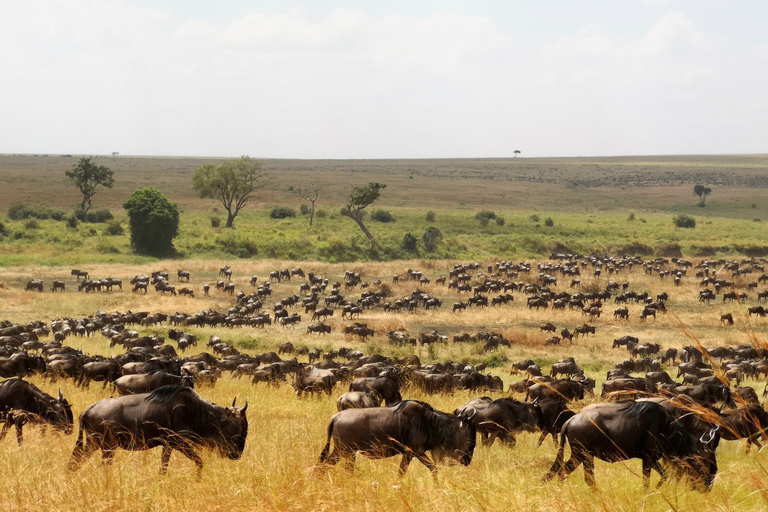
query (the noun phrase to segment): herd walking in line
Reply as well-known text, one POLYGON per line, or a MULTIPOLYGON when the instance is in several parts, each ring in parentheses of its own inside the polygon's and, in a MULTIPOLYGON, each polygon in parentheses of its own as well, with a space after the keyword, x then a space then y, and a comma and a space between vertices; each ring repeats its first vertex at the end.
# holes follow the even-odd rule
MULTIPOLYGON (((203 389, 223 378, 250 378, 254 387, 291 385, 297 396, 330 396, 342 388, 317 465, 322 469, 339 462, 353 468, 357 452, 374 459, 401 455, 401 475, 415 457, 435 475, 442 460, 470 465, 478 436, 485 447, 497 441, 511 448, 521 432, 539 433, 539 446, 549 435, 558 444, 557 456, 543 479, 563 478, 582 465, 587 482, 594 485, 594 458, 610 462, 639 458, 647 486, 653 469, 664 480, 670 475, 686 474, 697 488, 710 489, 717 473, 716 450, 721 440, 746 439, 747 449, 767 438, 768 417, 754 388, 741 383, 768 377, 768 348, 759 345, 662 347, 629 334, 616 339, 606 352, 627 354, 605 377, 589 376, 572 356, 552 363, 548 374, 532 359, 512 362, 509 374, 524 376, 505 387, 502 378, 487 371, 487 365, 445 361, 423 364, 417 355, 395 357, 344 347, 330 351, 286 342, 275 352, 247 354, 226 341, 228 329, 266 329, 273 324, 301 339, 331 334, 345 320, 353 323, 339 328, 349 342, 373 339, 396 348, 457 343, 477 343, 481 354, 492 354, 518 343, 499 332, 458 333, 392 331, 378 333, 376 323, 359 321, 372 311, 389 315, 436 314, 448 300, 423 291, 426 285, 456 297, 449 314, 464 315, 471 308, 502 308, 523 301, 527 309, 551 311, 553 320, 529 328, 532 336, 542 336, 541 345, 565 346, 596 334, 603 310, 611 301, 618 306, 606 320, 629 326, 631 322, 653 322, 674 309, 674 291, 656 294, 631 288, 632 268, 678 288, 684 279, 697 279, 703 289, 696 299, 703 309, 720 295, 723 303, 748 303, 755 290, 757 303, 768 299, 768 291, 757 290, 768 278, 761 260, 691 262, 679 259, 608 258, 555 254, 545 263, 458 264, 446 274, 429 279, 420 271, 411 269, 388 282, 365 282, 359 272, 349 271, 337 282, 298 268, 273 271, 260 285, 258 276, 249 276, 249 290, 236 291, 231 267, 221 267, 218 282, 202 284, 202 299, 214 290, 232 296, 233 304, 227 311, 205 310, 197 313, 99 312, 84 318, 62 318, 19 325, 9 321, 0 323, 0 376, 8 379, 0 384, 0 439, 14 426, 20 444, 25 423, 41 423, 71 434, 75 426, 73 411, 61 392, 55 399, 22 378, 41 374, 51 382, 66 378, 84 388, 97 381, 119 396, 102 399, 81 412, 69 469, 76 470, 98 449, 109 464, 117 449, 140 450, 162 447, 161 470, 165 472, 174 449, 195 463, 199 476, 204 465, 197 448, 208 447, 233 460, 241 457, 246 446, 248 404, 226 407, 205 401, 193 388, 203 389), (448 413, 437 410, 421 398, 436 394, 449 395, 463 389, 481 395, 448 413), (109 356, 85 353, 66 344, 70 338, 100 336, 109 347, 123 347, 125 352, 109 356), (267 306, 279 284, 287 285, 295 276, 303 280, 296 291, 267 306), (584 323, 559 328, 554 322, 567 310, 582 312, 584 323), (209 337, 203 352, 184 355, 198 346, 197 327, 222 329, 209 337), (600 290, 581 291, 583 277, 590 272, 602 285, 600 290), (593 396, 598 381, 602 382, 601 401, 573 410, 587 397, 593 396), (392 289, 411 285, 417 288, 397 298, 392 289), (299 331, 303 316, 292 309, 301 308, 311 323, 299 331), (570 286, 556 289, 559 280, 570 286), (629 276, 623 282, 610 277, 629 276)), ((188 286, 178 289, 163 271, 131 278, 132 293, 145 294, 151 286, 159 294, 195 296, 190 271, 178 270, 176 280, 188 286)), ((88 272, 74 269, 76 288, 81 293, 121 293, 123 280, 112 277, 92 281, 88 272)), ((747 308, 746 319, 766 317, 760 304, 747 308)), ((31 278, 24 289, 43 293, 43 280, 31 278)), ((51 292, 72 293, 61 280, 54 280, 51 292)), ((731 312, 719 316, 722 326, 734 326, 731 312)))

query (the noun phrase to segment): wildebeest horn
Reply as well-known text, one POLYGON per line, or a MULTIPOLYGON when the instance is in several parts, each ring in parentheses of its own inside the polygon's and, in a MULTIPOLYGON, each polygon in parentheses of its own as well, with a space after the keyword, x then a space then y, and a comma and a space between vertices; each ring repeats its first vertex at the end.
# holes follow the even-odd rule
POLYGON ((58 397, 59 401, 62 401, 63 399, 63 394, 61 389, 59 389, 58 397))
POLYGON ((236 396, 233 400, 232 404, 232 408, 234 408, 236 403, 236 396))
POLYGON ((245 414, 249 404, 248 405, 248 400, 246 399, 244 407, 241 410, 241 415, 244 416, 245 416, 245 414))
POLYGON ((473 407, 473 412, 470 416, 466 418, 467 421, 471 421, 477 413, 477 409, 473 407))

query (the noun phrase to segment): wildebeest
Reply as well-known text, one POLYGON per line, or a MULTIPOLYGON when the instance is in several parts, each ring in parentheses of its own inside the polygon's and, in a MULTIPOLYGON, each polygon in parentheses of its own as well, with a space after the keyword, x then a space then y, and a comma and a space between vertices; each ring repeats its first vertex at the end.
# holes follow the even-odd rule
POLYGON ((560 400, 547 399, 536 401, 542 416, 539 426, 541 433, 538 443, 539 447, 548 435, 552 436, 554 442, 557 443, 557 437, 566 421, 576 414, 563 403, 560 400))
POLYGON ((41 280, 37 279, 32 279, 27 282, 25 288, 26 291, 34 291, 43 292, 43 283, 41 280))
POLYGON ((385 402, 388 407, 402 401, 398 381, 394 378, 387 375, 377 377, 362 378, 354 379, 350 384, 349 391, 364 391, 369 388, 376 392, 385 402))
POLYGON ((120 377, 114 381, 114 385, 120 395, 125 395, 147 393, 161 387, 170 385, 179 386, 192 387, 193 379, 189 376, 182 377, 161 371, 145 374, 125 375, 120 377))
POLYGON ((538 404, 521 402, 510 398, 501 398, 494 400, 489 397, 483 397, 458 407, 453 413, 458 416, 472 414, 472 408, 477 411, 474 422, 477 430, 481 437, 482 445, 493 445, 496 438, 513 448, 516 443, 515 432, 525 431, 533 432, 542 427, 543 416, 538 404))
POLYGON ((73 429, 73 415, 69 404, 60 391, 57 399, 41 391, 32 384, 16 378, 3 381, 0 385, 0 416, 5 423, 0 436, 0 441, 4 438, 11 426, 15 424, 18 444, 22 444, 23 438, 22 428, 26 422, 49 424, 62 431, 67 435, 71 434, 73 429))
POLYGON ((584 398, 584 386, 578 382, 567 379, 561 379, 550 382, 539 382, 528 387, 526 395, 526 401, 532 400, 554 399, 564 401, 568 401, 584 398))
POLYGON ((320 455, 319 464, 333 464, 343 459, 349 469, 353 469, 356 453, 360 452, 371 458, 383 458, 402 455, 399 473, 403 475, 414 457, 425 465, 437 477, 437 463, 448 456, 466 466, 471 463, 476 441, 476 432, 472 415, 459 417, 435 410, 429 404, 413 401, 404 401, 393 407, 360 409, 349 409, 336 413, 331 417, 327 430, 327 442, 320 455), (334 446, 333 451, 329 453, 332 439, 334 446), (426 453, 431 452, 432 460, 426 453))
POLYGON ((659 473, 663 481, 667 477, 660 461, 664 459, 674 463, 707 488, 711 487, 717 470, 715 452, 720 439, 717 427, 712 428, 697 440, 660 405, 654 402, 626 401, 617 403, 602 403, 588 406, 566 422, 561 431, 560 449, 546 479, 558 476, 565 478, 580 465, 584 463, 585 479, 589 485, 594 485, 594 456, 609 463, 636 458, 642 459, 642 469, 645 485, 649 485, 651 468, 659 473), (564 463, 564 452, 566 441, 571 445, 571 457, 564 463))
POLYGON ((760 450, 762 447, 758 438, 762 436, 764 440, 768 440, 768 435, 765 433, 768 428, 768 413, 759 405, 753 404, 731 410, 726 410, 721 412, 721 418, 722 427, 721 434, 723 439, 730 440, 747 439, 746 452, 749 453, 752 444, 754 443, 760 450))
POLYGON ((364 391, 351 391, 344 394, 337 399, 337 409, 340 411, 352 408, 365 408, 380 407, 381 403, 381 397, 373 390, 368 388, 364 391))
POLYGON ((111 464, 116 449, 141 450, 162 446, 161 475, 166 473, 172 450, 177 450, 196 464, 198 479, 202 474, 203 460, 195 451, 195 445, 217 449, 220 455, 234 460, 240 458, 244 450, 248 429, 246 414, 248 403, 242 408, 235 408, 235 400, 229 409, 206 401, 190 388, 175 386, 164 386, 150 393, 104 399, 88 407, 80 416, 78 437, 68 466, 71 471, 77 470, 82 462, 101 448, 103 460, 111 464))

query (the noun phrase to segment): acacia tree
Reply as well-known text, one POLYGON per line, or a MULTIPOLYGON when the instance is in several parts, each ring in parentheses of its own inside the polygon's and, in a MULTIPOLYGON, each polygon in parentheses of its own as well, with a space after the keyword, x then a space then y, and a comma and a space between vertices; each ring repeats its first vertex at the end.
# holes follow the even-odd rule
POLYGON ((179 215, 179 207, 155 188, 144 188, 135 191, 123 206, 127 210, 131 234, 131 246, 138 253, 161 257, 173 254, 173 239, 178 235, 179 215))
POLYGON ((699 184, 694 186, 694 194, 699 197, 699 206, 704 207, 705 205, 706 196, 711 193, 712 189, 699 184))
POLYGON ((80 209, 87 213, 91 206, 91 199, 95 194, 97 186, 102 186, 106 188, 112 188, 114 182, 113 175, 113 171, 105 166, 95 164, 90 157, 81 157, 79 161, 72 169, 64 173, 82 194, 83 198, 80 209))
POLYGON ((311 182, 308 187, 299 189, 299 196, 303 199, 311 203, 310 220, 310 228, 313 224, 313 220, 315 211, 315 203, 318 197, 318 189, 315 183, 311 182))
POLYGON ((363 210, 379 198, 382 190, 387 186, 384 184, 371 182, 367 185, 359 187, 353 187, 347 203, 341 210, 341 214, 350 218, 355 221, 371 243, 371 251, 378 251, 379 247, 375 239, 363 222, 363 210))
POLYGON ((201 198, 212 198, 218 200, 228 213, 225 227, 232 228, 234 220, 241 210, 254 199, 255 192, 265 187, 269 181, 269 174, 261 169, 261 163, 246 156, 239 159, 228 161, 218 166, 211 164, 205 164, 195 169, 192 180, 192 186, 197 191, 201 198))

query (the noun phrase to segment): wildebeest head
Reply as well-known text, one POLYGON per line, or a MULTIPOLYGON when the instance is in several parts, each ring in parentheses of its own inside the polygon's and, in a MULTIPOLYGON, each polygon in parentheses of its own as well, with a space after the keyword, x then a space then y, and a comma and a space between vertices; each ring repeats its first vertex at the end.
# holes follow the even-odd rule
POLYGON ((233 401, 232 406, 224 409, 225 417, 224 421, 220 421, 220 426, 221 436, 224 442, 217 445, 219 452, 222 457, 227 457, 232 460, 236 460, 240 458, 244 450, 248 429, 248 423, 246 413, 248 406, 248 400, 242 408, 236 408, 236 397, 233 401))
MULTIPOLYGON (((675 466, 690 478, 694 488, 700 488, 707 491, 711 489, 718 469, 715 453, 720 441, 719 426, 714 426, 698 438, 692 437, 688 433, 686 441, 681 441, 677 448, 681 450, 681 457, 672 461, 675 466)), ((676 438, 683 437, 672 434, 676 438)), ((684 432, 684 428, 678 427, 684 432)))
POLYGON ((476 430, 473 419, 477 412, 475 408, 466 411, 462 411, 458 416, 454 416, 443 413, 438 413, 446 419, 448 423, 443 427, 446 432, 442 444, 432 450, 432 454, 436 464, 447 458, 468 466, 472 460, 476 442, 476 430))
MULTIPOLYGON (((61 430, 67 435, 72 434, 74 421, 71 407, 67 400, 64 398, 61 390, 59 390, 58 398, 47 397, 41 405, 39 416, 47 423, 57 429, 61 430)), ((43 399, 38 398, 39 402, 43 399)))

